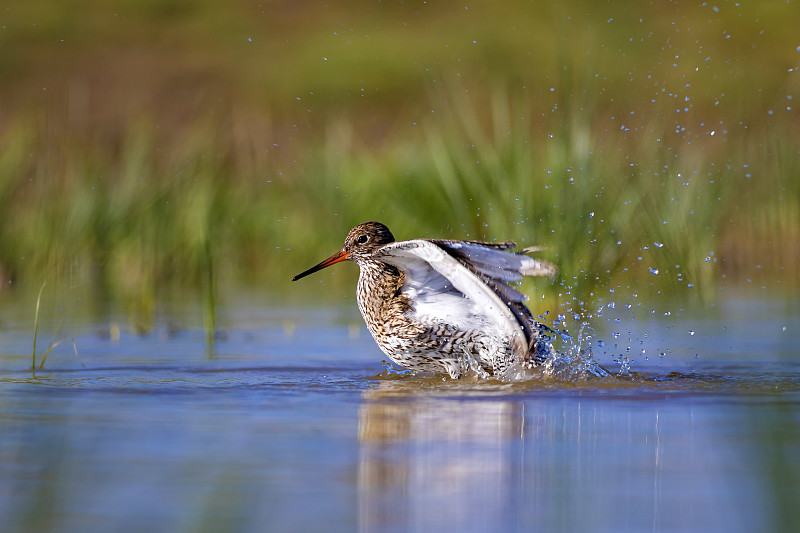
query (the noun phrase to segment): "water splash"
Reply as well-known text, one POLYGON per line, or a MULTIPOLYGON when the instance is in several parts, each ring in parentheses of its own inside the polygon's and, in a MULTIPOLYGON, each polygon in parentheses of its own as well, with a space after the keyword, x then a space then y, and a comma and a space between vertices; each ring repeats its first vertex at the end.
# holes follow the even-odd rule
POLYGON ((582 381, 589 379, 610 377, 612 375, 594 360, 590 343, 592 339, 591 332, 593 331, 589 323, 584 321, 580 325, 577 336, 570 335, 566 330, 557 333, 562 342, 560 350, 551 345, 551 354, 542 366, 546 376, 573 382, 582 381))
POLYGON ((465 352, 465 362, 467 363, 468 369, 480 378, 485 379, 490 379, 491 376, 470 353, 465 352))
POLYGON ((633 377, 633 373, 631 369, 631 365, 633 361, 623 354, 618 357, 613 361, 621 366, 620 367, 615 377, 622 378, 629 378, 633 377))
POLYGON ((417 374, 413 370, 402 368, 397 368, 389 361, 385 360, 381 360, 381 364, 385 370, 378 375, 381 377, 398 377, 413 376, 417 374))
MULTIPOLYGON (((540 365, 533 367, 527 365, 513 364, 500 376, 501 381, 512 382, 534 381, 539 380, 570 382, 581 382, 597 378, 610 378, 612 374, 599 365, 594 359, 590 343, 592 339, 591 333, 592 329, 589 323, 584 321, 580 323, 577 335, 573 335, 566 329, 552 329, 549 338, 542 338, 539 343, 539 354, 546 357, 545 361, 540 365)), ((559 319, 552 322, 563 325, 566 317, 559 314, 559 319)))

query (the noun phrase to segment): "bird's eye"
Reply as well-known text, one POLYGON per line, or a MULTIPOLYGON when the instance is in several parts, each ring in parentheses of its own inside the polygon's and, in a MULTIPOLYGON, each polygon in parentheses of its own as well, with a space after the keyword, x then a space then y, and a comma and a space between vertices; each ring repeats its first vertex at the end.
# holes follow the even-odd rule
POLYGON ((356 242, 357 244, 361 244, 362 245, 367 243, 369 239, 369 235, 364 234, 357 236, 356 242))

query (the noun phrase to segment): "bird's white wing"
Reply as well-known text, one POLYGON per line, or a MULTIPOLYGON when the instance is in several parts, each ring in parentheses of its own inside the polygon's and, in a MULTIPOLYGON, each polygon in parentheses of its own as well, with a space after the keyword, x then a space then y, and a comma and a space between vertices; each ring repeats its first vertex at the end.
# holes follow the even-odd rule
POLYGON ((389 243, 375 252, 374 258, 399 268, 406 275, 402 290, 414 301, 414 310, 421 317, 436 319, 455 324, 465 328, 477 327, 496 331, 499 336, 510 339, 514 353, 522 357, 527 353, 528 347, 523 330, 523 326, 503 298, 521 303, 524 297, 503 282, 521 279, 525 265, 519 258, 530 259, 496 249, 486 248, 476 244, 448 241, 441 243, 419 239, 389 243), (442 244, 452 248, 457 244, 462 245, 461 252, 470 254, 468 258, 472 265, 481 264, 477 274, 453 256, 442 244), (501 283, 492 283, 494 288, 481 279, 481 274, 501 283), (497 290, 497 285, 502 285, 510 294, 497 290))
MULTIPOLYGON (((507 282, 520 281, 523 276, 546 276, 554 279, 557 269, 553 264, 521 254, 502 251, 514 246, 512 242, 496 243, 483 243, 468 241, 433 240, 432 242, 446 247, 465 257, 469 262, 471 267, 481 274, 500 281, 507 282)), ((529 252, 537 251, 538 248, 527 248, 522 251, 529 252)))

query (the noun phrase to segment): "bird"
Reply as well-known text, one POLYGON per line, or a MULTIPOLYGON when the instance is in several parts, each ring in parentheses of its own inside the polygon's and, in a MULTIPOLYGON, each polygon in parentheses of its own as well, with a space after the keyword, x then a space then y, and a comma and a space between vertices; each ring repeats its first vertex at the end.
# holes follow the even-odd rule
POLYGON ((419 239, 396 241, 390 230, 380 222, 370 221, 359 224, 350 230, 340 251, 294 277, 295 281, 347 259, 356 263, 360 270, 357 286, 357 304, 369 331, 380 349, 396 364, 410 371, 447 375, 456 380, 472 371, 483 377, 501 377, 515 367, 531 368, 542 364, 552 352, 549 328, 535 319, 524 303, 527 298, 508 283, 518 282, 525 276, 543 276, 554 280, 558 269, 551 263, 525 255, 540 248, 526 248, 520 253, 510 252, 516 245, 513 241, 489 242, 462 240, 419 239))

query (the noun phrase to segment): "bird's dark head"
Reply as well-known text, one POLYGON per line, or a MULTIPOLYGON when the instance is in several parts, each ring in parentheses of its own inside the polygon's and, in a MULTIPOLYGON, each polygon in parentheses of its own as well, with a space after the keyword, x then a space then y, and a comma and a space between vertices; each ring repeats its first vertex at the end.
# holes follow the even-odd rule
POLYGON ((294 281, 339 262, 350 259, 358 264, 366 260, 378 249, 385 245, 395 241, 394 237, 386 226, 378 222, 371 221, 360 224, 352 229, 347 236, 343 247, 340 251, 313 267, 294 277, 294 281))
POLYGON ((395 241, 394 237, 388 228, 381 223, 373 221, 360 224, 352 229, 351 229, 346 238, 344 243, 343 250, 351 256, 350 259, 356 261, 361 257, 367 257, 383 246, 395 241))

